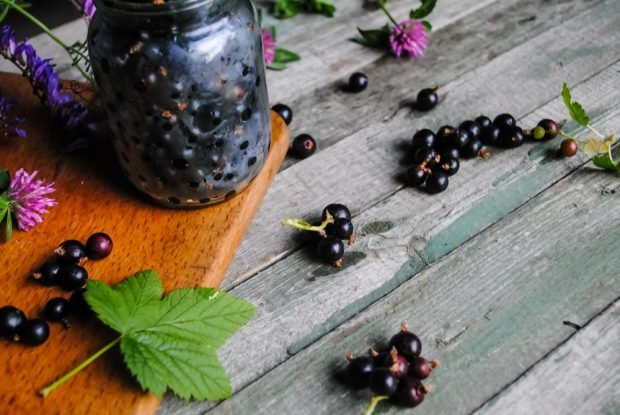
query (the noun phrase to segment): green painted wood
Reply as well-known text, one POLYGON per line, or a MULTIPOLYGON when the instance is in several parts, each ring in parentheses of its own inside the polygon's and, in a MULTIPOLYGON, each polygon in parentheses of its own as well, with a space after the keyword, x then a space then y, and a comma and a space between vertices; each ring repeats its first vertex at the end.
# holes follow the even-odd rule
MULTIPOLYGON (((607 2, 597 7, 583 6, 587 11, 577 18, 567 20, 565 25, 553 27, 542 25, 546 32, 521 45, 511 44, 508 52, 444 85, 446 99, 434 110, 423 115, 403 112, 386 122, 378 121, 371 123, 370 111, 380 112, 376 102, 394 103, 401 99, 388 84, 384 87, 385 95, 352 99, 364 100, 364 107, 357 106, 349 107, 334 120, 329 119, 333 114, 326 108, 320 111, 327 118, 314 120, 318 128, 336 129, 340 123, 346 126, 346 138, 331 146, 325 154, 321 152, 282 172, 277 177, 227 274, 224 284, 229 289, 297 249, 300 245, 293 240, 294 231, 277 226, 283 217, 312 217, 330 202, 344 201, 357 214, 403 188, 398 174, 405 170, 398 164, 404 155, 402 144, 408 141, 415 130, 423 127, 436 128, 447 123, 456 123, 484 112, 494 115, 501 111, 509 111, 519 118, 556 97, 563 81, 575 84, 617 60, 620 40, 613 15, 618 16, 618 3, 607 2), (541 54, 539 50, 547 50, 551 45, 562 54, 541 54), (599 39, 594 47, 591 38, 599 39), (354 129, 350 120, 357 120, 354 129)), ((382 62, 386 82, 400 82, 410 96, 421 84, 407 81, 413 74, 398 69, 398 64, 387 60, 382 62)), ((539 11, 537 17, 544 22, 554 18, 561 4, 524 1, 519 2, 539 11)), ((514 7, 501 7, 503 3, 494 3, 485 17, 499 21, 510 20, 514 7)), ((505 40, 522 37, 530 28, 515 24, 504 29, 505 40)), ((570 10, 559 14, 564 15, 579 11, 580 3, 563 3, 570 10)), ((424 84, 433 83, 434 72, 429 67, 426 72, 424 84)), ((477 27, 484 10, 476 19, 467 17, 468 26, 477 27)), ((437 47, 436 61, 446 60, 443 50, 437 47)), ((493 32, 488 35, 494 42, 500 34, 493 32)), ((446 37, 457 44, 456 33, 446 37)), ((331 102, 332 96, 323 96, 324 101, 331 102)), ((380 71, 372 77, 378 80, 380 71)), ((473 46, 462 53, 468 53, 473 46)))
POLYGON ((482 415, 518 413, 611 414, 620 413, 620 350, 617 343, 620 338, 620 300, 616 301, 559 347, 530 369, 510 387, 488 402, 474 414, 482 415))
MULTIPOLYGON (((261 414, 276 414, 362 413, 369 395, 368 391, 355 392, 338 383, 334 373, 346 365, 344 356, 348 351, 361 355, 369 347, 384 344, 402 320, 408 319, 423 341, 423 355, 442 360, 442 366, 428 381, 436 387, 418 411, 436 414, 466 414, 479 407, 573 335, 574 329, 562 323, 567 320, 582 326, 620 296, 620 246, 616 242, 620 229, 620 183, 617 177, 585 167, 554 185, 545 192, 423 271, 378 302, 303 351, 294 356, 213 409, 210 413, 261 414)), ((591 394, 598 385, 586 379, 573 382, 591 394)), ((381 413, 404 413, 401 409, 384 405, 381 413)))

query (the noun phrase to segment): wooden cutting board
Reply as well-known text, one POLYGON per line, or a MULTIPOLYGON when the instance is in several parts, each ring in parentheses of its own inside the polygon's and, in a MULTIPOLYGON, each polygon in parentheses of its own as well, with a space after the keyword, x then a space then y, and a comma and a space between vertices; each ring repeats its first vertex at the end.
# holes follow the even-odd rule
MULTIPOLYGON (((289 141, 287 128, 279 116, 272 114, 272 146, 264 168, 248 189, 226 202, 202 210, 175 211, 152 205, 133 189, 120 172, 108 140, 102 138, 87 152, 65 155, 60 154, 60 139, 51 127, 45 111, 33 95, 30 85, 18 76, 0 73, 0 89, 4 95, 18 99, 17 113, 27 116, 28 139, 0 139, 0 166, 14 171, 21 167, 29 171, 38 170, 40 177, 55 181, 57 205, 46 215, 44 223, 26 233, 16 230, 10 243, 0 243, 0 306, 10 304, 19 307, 30 317, 39 316, 48 299, 59 296, 69 297, 68 293, 36 284, 29 276, 52 252, 59 243, 68 239, 86 240, 93 232, 104 231, 114 239, 114 250, 108 259, 87 262, 86 267, 91 277, 113 283, 144 269, 155 269, 162 279, 166 290, 191 286, 218 287, 233 256, 287 152, 289 141)), ((83 323, 72 319, 73 327, 65 330, 60 324, 52 324, 50 340, 35 349, 0 339, 0 366, 2 373, 0 384, 0 414, 152 414, 157 410, 159 399, 142 391, 122 363, 120 352, 112 350, 43 400, 37 392, 112 340, 113 333, 97 322, 83 323)))

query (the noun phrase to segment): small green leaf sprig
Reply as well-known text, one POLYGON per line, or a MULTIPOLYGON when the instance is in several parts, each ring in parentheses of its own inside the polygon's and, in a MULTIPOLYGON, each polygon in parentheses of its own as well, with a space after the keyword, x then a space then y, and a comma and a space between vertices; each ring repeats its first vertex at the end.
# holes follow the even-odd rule
POLYGON ((139 273, 112 287, 100 281, 88 281, 85 299, 101 321, 119 333, 118 337, 91 356, 75 368, 39 392, 44 398, 101 356, 118 344, 125 363, 143 389, 161 397, 169 388, 182 399, 219 400, 228 398, 233 390, 225 370, 218 361, 216 350, 241 327, 251 319, 255 311, 255 307, 222 291, 208 288, 186 288, 174 290, 164 297, 162 282, 154 271, 148 270, 139 273))
POLYGON ((617 141, 617 136, 613 134, 606 136, 599 132, 590 125, 590 119, 582 105, 572 99, 570 90, 565 82, 562 89, 562 98, 570 116, 575 122, 591 131, 596 137, 581 140, 560 130, 560 134, 570 139, 575 140, 586 154, 593 155, 592 161, 596 166, 606 170, 620 172, 620 161, 615 161, 611 155, 612 145, 617 141))
POLYGON ((273 8, 273 14, 275 18, 282 19, 291 18, 297 15, 302 10, 306 12, 321 14, 328 17, 333 17, 336 10, 333 0, 277 0, 273 8))
POLYGON ((287 68, 288 64, 300 60, 301 58, 298 54, 284 48, 276 47, 277 37, 276 27, 272 25, 263 29, 263 38, 265 59, 266 65, 268 69, 280 71, 287 68))

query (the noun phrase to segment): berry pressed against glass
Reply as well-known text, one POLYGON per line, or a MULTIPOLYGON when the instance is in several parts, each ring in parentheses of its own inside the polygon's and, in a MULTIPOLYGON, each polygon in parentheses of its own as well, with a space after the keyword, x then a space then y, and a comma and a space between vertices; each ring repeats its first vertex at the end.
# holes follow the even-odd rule
POLYGON ((361 92, 367 88, 368 84, 368 78, 364 73, 357 72, 350 76, 347 89, 351 92, 357 93, 361 92))
POLYGON ((555 138, 559 133, 559 128, 558 124, 554 121, 550 119, 542 119, 538 124, 538 126, 542 127, 545 131, 544 139, 547 140, 555 138))
POLYGON ((459 129, 461 129, 465 130, 469 132, 471 137, 473 138, 477 138, 481 135, 482 127, 475 121, 471 120, 467 120, 460 124, 459 129))
POLYGON ((418 165, 419 166, 414 166, 409 168, 406 173, 405 179, 408 186, 414 187, 421 186, 427 179, 428 175, 426 171, 423 167, 418 165))
POLYGON ((489 145, 498 145, 499 139, 501 132, 500 128, 494 125, 491 125, 487 128, 483 129, 481 136, 481 140, 484 144, 489 145))
POLYGON ((442 171, 448 175, 451 176, 457 173, 460 167, 460 163, 458 159, 454 158, 450 158, 446 159, 443 159, 436 165, 434 170, 437 171, 437 170, 442 171))
POLYGON ((111 237, 104 233, 100 232, 94 234, 89 237, 86 243, 86 253, 88 258, 96 260, 105 258, 110 255, 113 247, 113 243, 111 237))
POLYGON ((415 103, 417 109, 423 111, 428 111, 432 109, 437 105, 438 101, 437 88, 426 88, 419 91, 416 100, 416 105, 415 103))
POLYGON ((61 264, 78 264, 82 262, 86 259, 86 249, 84 245, 80 242, 76 240, 67 240, 62 243, 54 252, 56 253, 58 260, 61 264))
POLYGON ((462 158, 472 158, 477 157, 480 153, 482 149, 482 142, 476 138, 472 138, 461 150, 462 158))
POLYGON ((369 385, 370 389, 375 395, 384 396, 389 396, 395 393, 398 385, 398 380, 394 374, 387 368, 385 367, 375 368, 371 375, 369 385))
POLYGON ((0 309, 0 336, 4 337, 8 339, 12 339, 17 334, 19 329, 26 320, 26 318, 23 312, 17 308, 13 306, 5 306, 0 309))
POLYGON ((394 396, 394 399, 399 405, 407 407, 414 407, 418 405, 423 401, 425 396, 428 392, 428 390, 418 379, 407 377, 399 382, 397 390, 394 396))
POLYGON ((504 113, 499 115, 494 119, 493 124, 500 128, 502 130, 514 127, 516 126, 516 121, 514 117, 512 115, 504 113))
POLYGON ((40 266, 39 271, 32 274, 34 279, 44 285, 49 286, 59 285, 59 273, 61 266, 58 262, 54 261, 49 261, 40 266))
POLYGON ((420 148, 425 147, 432 148, 435 144, 436 136, 434 132, 428 129, 421 129, 416 132, 413 136, 412 141, 412 146, 415 148, 420 148))
POLYGON ((561 153, 564 157, 571 157, 576 155, 578 151, 579 147, 577 142, 573 139, 569 138, 564 140, 563 140, 560 147, 561 153))
POLYGON ((345 219, 351 221, 351 215, 350 211, 346 206, 342 204, 335 203, 327 206, 323 209, 322 216, 322 220, 325 220, 327 217, 326 212, 329 212, 331 216, 335 219, 340 218, 345 219))
POLYGON ((292 152, 295 157, 302 159, 309 157, 315 153, 317 147, 316 142, 310 135, 306 134, 301 134, 293 140, 292 148, 292 152))
POLYGON ((525 140, 525 135, 520 127, 514 127, 508 128, 502 130, 499 137, 498 145, 505 148, 514 148, 519 146, 523 144, 525 140))
POLYGON ((342 218, 336 218, 333 223, 327 225, 325 229, 325 233, 329 236, 334 236, 342 240, 350 238, 354 231, 352 222, 350 220, 342 218))
POLYGON ((482 115, 475 119, 475 122, 480 126, 482 130, 484 130, 488 128, 493 125, 493 124, 490 118, 486 116, 482 115))
POLYGON ((82 266, 74 264, 69 264, 62 267, 60 271, 59 277, 59 281, 62 288, 68 291, 75 290, 84 286, 88 278, 88 273, 82 266))
POLYGON ((274 112, 278 113, 283 120, 288 125, 292 122, 293 118, 293 112, 290 107, 284 104, 278 103, 271 108, 274 112))
POLYGON ((439 193, 447 189, 449 182, 448 175, 441 171, 435 171, 427 178, 426 182, 425 187, 428 192, 432 194, 439 193))
POLYGON ((424 163, 428 163, 437 161, 438 155, 435 149, 426 147, 418 149, 415 153, 414 158, 414 162, 420 164, 424 163))
POLYGON ((358 389, 369 387, 370 377, 375 367, 373 357, 360 357, 354 358, 351 356, 347 356, 349 363, 345 369, 345 373, 347 384, 353 388, 358 389))
POLYGON ((400 355, 411 361, 411 360, 420 355, 422 348, 421 341, 414 333, 410 332, 407 323, 401 323, 401 331, 393 336, 390 340, 389 344, 390 348, 395 347, 399 355, 400 355))
POLYGON ((44 313, 45 317, 48 321, 57 322, 63 321, 70 314, 71 310, 71 306, 70 301, 61 297, 57 297, 59 298, 54 298, 48 301, 44 309, 44 313))
POLYGON ((20 327, 17 334, 21 343, 31 346, 37 346, 44 343, 49 337, 50 332, 48 324, 43 319, 32 319, 24 322, 20 327))
POLYGON ((344 246, 343 242, 339 239, 332 236, 328 236, 320 239, 317 244, 317 253, 319 257, 323 260, 327 262, 334 263, 338 261, 343 257, 344 253, 344 246))

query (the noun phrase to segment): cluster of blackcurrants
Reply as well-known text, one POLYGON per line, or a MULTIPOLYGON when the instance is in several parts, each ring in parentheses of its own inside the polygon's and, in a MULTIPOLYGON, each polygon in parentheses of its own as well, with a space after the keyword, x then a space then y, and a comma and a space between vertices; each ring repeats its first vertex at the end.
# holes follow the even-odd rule
POLYGON ((349 354, 346 358, 350 361, 344 371, 344 381, 351 387, 355 389, 362 389, 369 388, 375 397, 389 398, 392 402, 402 406, 415 407, 423 401, 426 394, 430 392, 431 387, 423 385, 422 380, 426 379, 434 369, 439 367, 439 361, 435 360, 430 361, 420 356, 422 347, 421 341, 414 333, 410 332, 407 323, 403 322, 399 333, 395 334, 390 340, 388 350, 377 352, 371 349, 368 356, 354 357, 349 354))
POLYGON ((106 233, 95 233, 89 237, 85 245, 75 240, 68 240, 62 243, 54 252, 54 258, 44 263, 32 276, 36 281, 47 286, 59 286, 68 291, 73 291, 69 301, 63 297, 56 297, 48 301, 43 310, 44 319, 39 318, 27 319, 23 311, 13 306, 5 306, 0 309, 0 336, 13 341, 18 341, 26 345, 35 346, 42 344, 49 338, 50 330, 46 321, 62 323, 66 327, 70 327, 66 319, 72 311, 87 315, 91 312, 83 296, 88 275, 82 264, 87 260, 94 260, 106 258, 111 252, 113 245, 111 238, 106 233))
POLYGON ((317 232, 319 236, 315 239, 316 243, 316 251, 319 258, 323 261, 338 267, 342 266, 342 261, 345 251, 345 240, 350 246, 354 241, 354 227, 351 221, 351 214, 348 208, 342 204, 330 204, 323 209, 322 214, 322 222, 318 227, 317 232))
POLYGON ((417 130, 412 139, 412 147, 411 160, 415 164, 406 171, 405 180, 409 186, 418 187, 423 187, 430 193, 438 193, 447 189, 449 182, 449 177, 457 173, 460 167, 460 160, 478 157, 487 157, 488 153, 484 150, 483 146, 496 146, 502 148, 514 148, 522 145, 527 137, 533 137, 539 139, 549 139, 554 137, 558 134, 559 128, 555 122, 547 119, 541 120, 537 126, 538 130, 524 130, 518 126, 514 117, 509 114, 499 114, 492 122, 489 117, 482 115, 474 120, 467 120, 461 123, 458 128, 448 125, 442 126, 436 133, 428 129, 417 130), (542 137, 534 137, 533 131, 542 132, 542 137))

